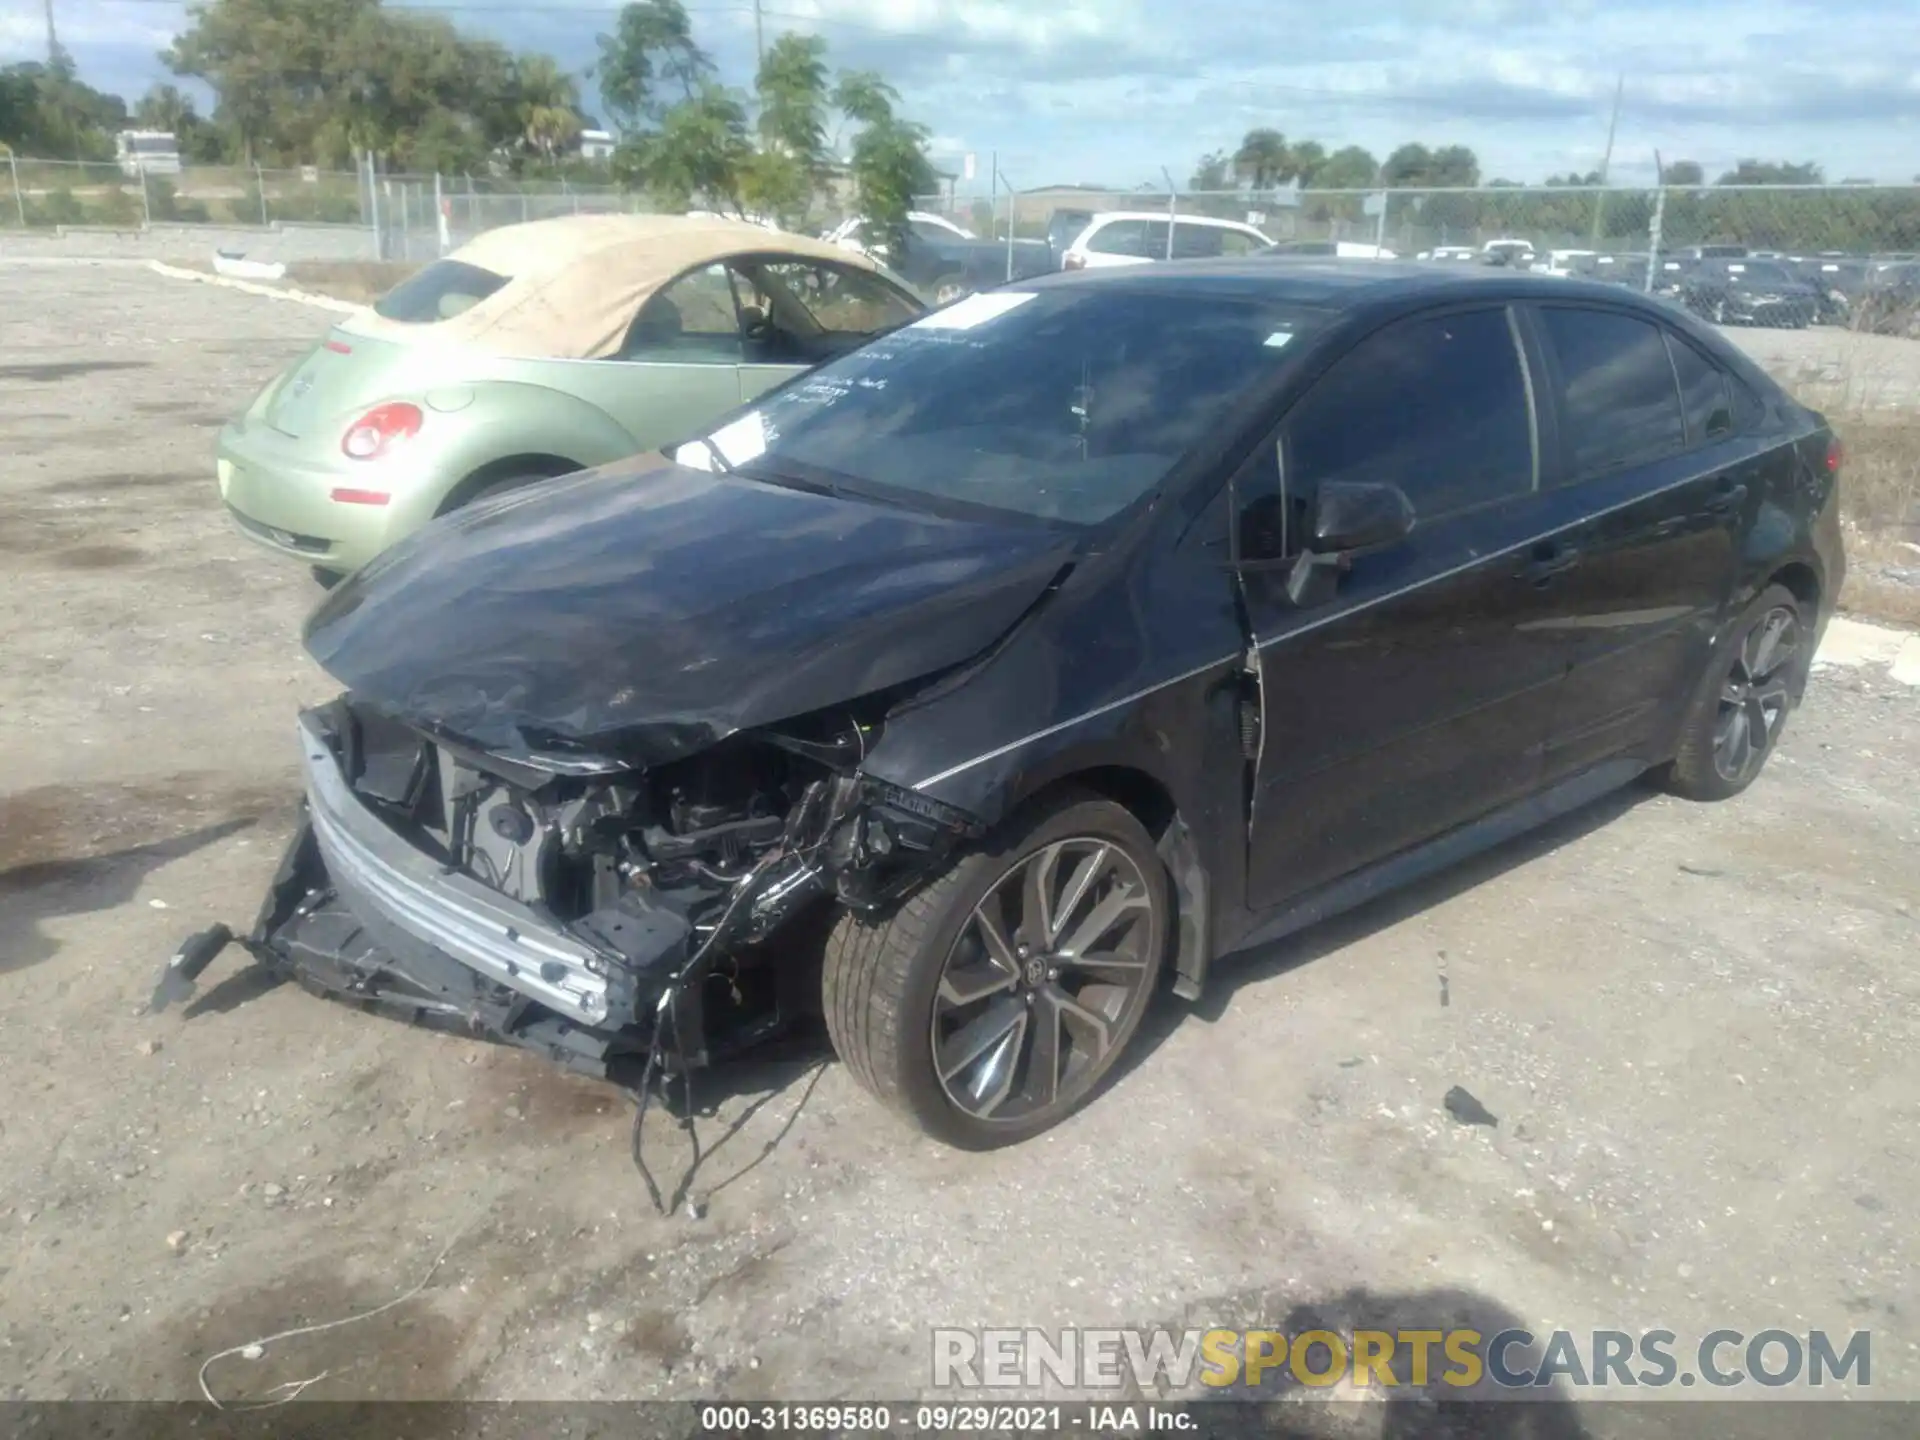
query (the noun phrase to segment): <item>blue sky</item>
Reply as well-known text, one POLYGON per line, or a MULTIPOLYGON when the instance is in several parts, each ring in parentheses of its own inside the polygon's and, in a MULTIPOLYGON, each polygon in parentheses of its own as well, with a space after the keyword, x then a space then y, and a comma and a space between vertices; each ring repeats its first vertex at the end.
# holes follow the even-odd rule
MULTIPOLYGON (((1830 176, 1908 182, 1920 173, 1920 25, 1911 0, 1667 0, 1382 0, 1352 8, 1293 0, 764 0, 766 30, 813 29, 828 39, 834 64, 882 69, 905 95, 907 112, 933 129, 939 159, 977 151, 984 185, 986 154, 996 150, 1012 184, 1160 182, 1162 165, 1183 183, 1198 156, 1263 123, 1331 147, 1359 142, 1382 154, 1401 140, 1468 144, 1480 155, 1484 173, 1523 180, 1598 165, 1616 76, 1628 77, 1612 171, 1619 182, 1651 178, 1654 155, 1701 160, 1711 175, 1742 157, 1820 161, 1830 176)), ((165 74, 154 54, 183 23, 184 7, 169 0, 54 0, 59 33, 90 82, 134 97, 165 74)), ((464 27, 586 67, 615 6, 586 0, 484 0, 464 8, 430 0, 464 27)), ((727 83, 746 86, 754 63, 752 0, 687 0, 699 38, 717 58, 727 83)), ((0 60, 44 54, 43 0, 0 0, 0 60)))

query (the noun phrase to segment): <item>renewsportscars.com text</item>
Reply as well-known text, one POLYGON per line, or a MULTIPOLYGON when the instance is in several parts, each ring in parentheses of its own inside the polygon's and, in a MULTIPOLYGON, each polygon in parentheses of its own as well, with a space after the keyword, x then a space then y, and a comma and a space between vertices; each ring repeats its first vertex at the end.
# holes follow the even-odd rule
POLYGON ((1085 1391, 1131 1387, 1177 1393, 1203 1389, 1272 1390, 1297 1387, 1447 1387, 1528 1390, 1557 1386, 1610 1389, 1870 1386, 1871 1332, 1714 1329, 1690 1340, 1664 1329, 1531 1332, 1520 1328, 1487 1333, 1469 1329, 1310 1330, 970 1329, 939 1328, 933 1332, 931 1381, 936 1390, 1019 1389, 1031 1391, 1053 1386, 1085 1391))

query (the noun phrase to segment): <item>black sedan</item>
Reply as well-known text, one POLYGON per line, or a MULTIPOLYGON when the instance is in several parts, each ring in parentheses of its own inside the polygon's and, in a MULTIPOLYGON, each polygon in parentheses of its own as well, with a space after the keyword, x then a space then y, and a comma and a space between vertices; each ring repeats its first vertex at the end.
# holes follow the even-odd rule
POLYGON ((1823 314, 1824 293, 1779 260, 1706 260, 1695 265, 1680 282, 1679 297, 1689 310, 1716 323, 1806 328, 1823 314))
POLYGON ((1060 275, 970 297, 793 381, 677 450, 543 483, 440 519, 335 590, 308 623, 307 647, 348 690, 298 722, 309 817, 272 885, 249 949, 317 991, 516 1043, 593 1074, 687 1073, 815 1013, 858 1082, 925 1131, 969 1148, 1009 1143, 1051 1127, 1098 1090, 1162 989, 1196 1000, 1224 958, 1361 903, 1648 774, 1682 796, 1720 800, 1752 783, 1777 744, 1842 581, 1834 435, 1708 326, 1621 288, 1475 267, 1181 262, 1060 275))

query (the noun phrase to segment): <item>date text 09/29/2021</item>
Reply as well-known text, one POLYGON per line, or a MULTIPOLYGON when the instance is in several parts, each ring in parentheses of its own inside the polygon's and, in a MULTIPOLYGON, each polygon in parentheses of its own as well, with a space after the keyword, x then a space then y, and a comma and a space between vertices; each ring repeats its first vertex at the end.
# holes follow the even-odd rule
POLYGON ((1139 1404, 902 1404, 775 1404, 711 1404, 700 1408, 699 1425, 702 1433, 728 1435, 764 1433, 824 1433, 838 1436, 913 1433, 1055 1433, 1079 1431, 1087 1433, 1191 1432, 1199 1429, 1199 1418, 1183 1407, 1139 1404))

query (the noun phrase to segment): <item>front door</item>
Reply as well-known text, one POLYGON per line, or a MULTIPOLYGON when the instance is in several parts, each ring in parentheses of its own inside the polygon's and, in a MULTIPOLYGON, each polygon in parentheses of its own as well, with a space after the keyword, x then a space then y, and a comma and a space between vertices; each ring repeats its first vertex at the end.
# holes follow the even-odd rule
MULTIPOLYGON (((1537 431, 1515 319, 1501 305, 1400 320, 1362 341, 1327 372, 1282 421, 1275 449, 1258 457, 1240 485, 1278 484, 1289 529, 1305 532, 1319 485, 1333 479, 1393 483, 1409 497, 1417 516, 1412 534, 1392 548, 1354 558, 1330 602, 1304 609, 1289 602, 1282 571, 1248 570, 1241 581, 1258 661, 1262 716, 1249 835, 1249 904, 1269 908, 1519 798, 1537 786, 1553 688, 1565 671, 1560 640, 1534 627, 1543 607, 1537 553, 1548 511, 1537 489, 1537 431)), ((1283 548, 1299 549, 1303 532, 1284 536, 1283 548)))
POLYGON ((592 371, 577 387, 626 428, 642 451, 668 445, 698 434, 741 402, 742 339, 725 266, 716 263, 690 271, 650 297, 637 312, 618 352, 608 360, 591 362, 592 371))
POLYGON ((745 349, 745 362, 741 369, 741 400, 750 400, 799 373, 859 346, 873 336, 916 318, 922 309, 916 300, 870 271, 833 261, 794 258, 741 259, 732 265, 745 349))

